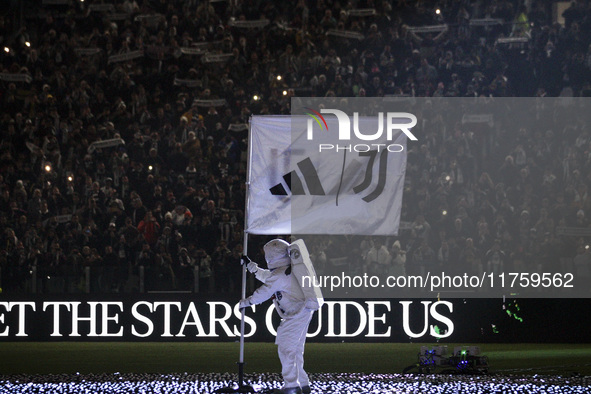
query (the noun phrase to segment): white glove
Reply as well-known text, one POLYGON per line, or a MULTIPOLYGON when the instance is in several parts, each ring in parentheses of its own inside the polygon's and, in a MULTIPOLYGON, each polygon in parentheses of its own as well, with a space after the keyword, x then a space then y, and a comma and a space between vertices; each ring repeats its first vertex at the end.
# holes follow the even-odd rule
POLYGON ((257 263, 252 261, 247 264, 247 270, 251 273, 256 273, 258 271, 258 267, 259 268, 257 263))
POLYGON ((252 304, 249 299, 242 299, 239 304, 239 309, 241 309, 241 310, 248 307, 252 305, 252 304))

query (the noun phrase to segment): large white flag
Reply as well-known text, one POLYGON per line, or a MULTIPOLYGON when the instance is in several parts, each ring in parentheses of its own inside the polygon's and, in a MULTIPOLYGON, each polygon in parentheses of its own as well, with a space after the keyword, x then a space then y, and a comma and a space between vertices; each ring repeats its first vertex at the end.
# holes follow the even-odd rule
POLYGON ((372 130, 374 135, 381 125, 383 132, 381 137, 370 136, 365 139, 352 139, 344 141, 338 139, 339 123, 336 116, 322 116, 314 111, 317 115, 269 116, 253 116, 250 123, 251 133, 249 141, 249 190, 247 198, 247 215, 246 232, 253 234, 343 234, 394 235, 398 233, 406 164, 406 135, 400 130, 394 129, 387 140, 386 120, 379 121, 378 117, 364 117, 357 120, 350 118, 351 130, 372 130))

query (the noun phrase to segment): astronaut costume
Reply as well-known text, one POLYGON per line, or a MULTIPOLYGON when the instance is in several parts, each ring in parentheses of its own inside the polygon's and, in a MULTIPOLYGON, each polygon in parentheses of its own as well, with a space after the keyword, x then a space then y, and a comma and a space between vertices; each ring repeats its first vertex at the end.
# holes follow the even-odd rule
POLYGON ((284 381, 283 389, 275 391, 283 394, 310 393, 308 376, 303 367, 304 361, 303 357, 307 331, 313 314, 321 305, 323 301, 322 296, 318 289, 311 290, 302 287, 300 283, 302 275, 315 274, 304 243, 300 240, 290 244, 280 239, 274 239, 264 246, 265 258, 269 269, 263 269, 253 262, 248 263, 247 269, 259 280, 264 283, 250 297, 241 301, 240 306, 245 307, 258 304, 272 298, 276 309, 282 320, 278 329, 275 343, 278 345, 278 353, 282 366, 282 374, 284 381), (307 259, 306 265, 302 264, 303 259, 307 259), (301 267, 311 267, 311 273, 309 268, 301 267))

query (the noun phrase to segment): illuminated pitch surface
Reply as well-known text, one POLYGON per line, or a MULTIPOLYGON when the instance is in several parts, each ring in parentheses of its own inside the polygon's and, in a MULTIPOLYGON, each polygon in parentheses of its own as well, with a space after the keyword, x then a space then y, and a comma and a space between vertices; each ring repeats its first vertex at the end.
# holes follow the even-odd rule
MULTIPOLYGON (((547 375, 521 376, 486 375, 437 375, 363 374, 310 374, 312 393, 475 393, 588 393, 591 389, 591 377, 563 377, 547 375)), ((52 375, 38 375, 30 376, 22 375, 0 378, 0 393, 109 393, 211 393, 220 388, 229 387, 235 384, 236 374, 212 374, 170 374, 166 375, 152 374, 52 375)), ((281 386, 280 374, 246 375, 246 378, 257 391, 262 393, 281 386)))

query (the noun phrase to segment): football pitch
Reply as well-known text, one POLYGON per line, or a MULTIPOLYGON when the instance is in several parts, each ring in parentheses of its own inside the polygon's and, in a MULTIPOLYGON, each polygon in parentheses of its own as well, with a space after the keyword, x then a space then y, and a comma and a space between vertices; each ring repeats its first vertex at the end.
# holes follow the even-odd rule
MULTIPOLYGON (((24 374, 29 375, 59 374, 144 373, 236 373, 239 348, 238 342, 192 342, 174 343, 152 342, 8 342, 0 344, 0 375, 24 374)), ((450 352, 457 346, 475 345, 480 347, 482 354, 489 358, 490 373, 507 374, 591 375, 591 344, 483 344, 359 343, 307 343, 305 356, 306 368, 310 373, 347 373, 400 374, 404 368, 417 362, 417 355, 421 346, 447 345, 450 352)), ((245 372, 249 374, 264 373, 280 373, 280 366, 275 345, 271 343, 247 343, 245 345, 245 372)))

